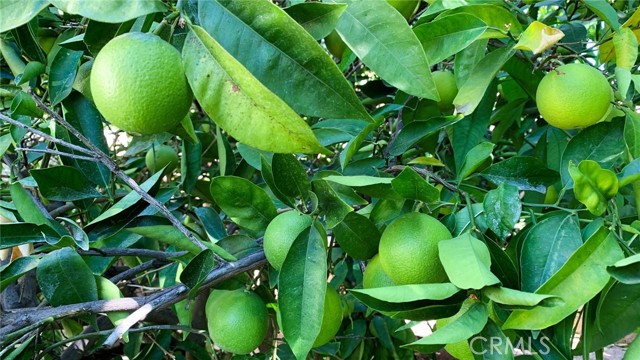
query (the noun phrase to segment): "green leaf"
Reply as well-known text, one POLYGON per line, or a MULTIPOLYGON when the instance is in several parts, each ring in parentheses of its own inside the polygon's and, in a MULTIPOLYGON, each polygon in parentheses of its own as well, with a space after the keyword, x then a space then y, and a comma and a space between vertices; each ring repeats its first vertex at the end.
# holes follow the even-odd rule
POLYGON ((561 305, 550 307, 543 307, 539 306, 529 310, 515 310, 508 318, 502 329, 523 329, 534 330, 543 329, 559 322, 576 311, 580 307, 597 295, 606 285, 611 280, 605 268, 623 257, 623 255, 613 235, 606 228, 602 228, 592 236, 568 259, 564 266, 540 287, 535 293, 558 296, 565 302, 561 305))
POLYGON ((0 18, 0 33, 3 33, 27 23, 49 5, 47 0, 4 0, 0 2, 0 12, 2 15, 0 18))
POLYGON ((468 13, 462 13, 441 18, 415 27, 414 32, 424 48, 429 64, 436 64, 468 47, 485 32, 487 26, 480 18, 468 13))
POLYGON ((578 219, 573 214, 563 213, 545 219, 534 225, 529 231, 523 241, 520 260, 522 289, 529 292, 535 291, 561 268, 582 244, 582 239, 578 219))
MULTIPOLYGON (((97 289, 98 299, 102 300, 106 300, 117 299, 124 297, 123 296, 118 287, 113 283, 107 279, 101 276, 95 276, 95 280, 97 289)), ((118 311, 116 312, 108 312, 107 315, 110 320, 112 324, 117 325, 129 315, 129 312, 125 311, 118 311)))
POLYGON ((26 93, 21 91, 12 99, 10 107, 10 112, 12 116, 17 115, 22 115, 32 117, 42 117, 43 111, 37 107, 35 101, 26 93))
POLYGON ((159 0, 132 1, 124 0, 108 0, 94 1, 72 0, 49 0, 54 6, 69 14, 78 14, 93 20, 108 23, 121 23, 149 14, 166 11, 167 7, 159 0))
POLYGON ((318 142, 308 125, 287 105, 261 83, 229 53, 200 27, 194 26, 187 36, 183 48, 183 58, 186 74, 195 96, 204 109, 218 125, 237 140, 259 149, 278 153, 310 153, 326 151, 318 142))
POLYGON ((548 26, 543 23, 538 21, 535 21, 531 23, 520 37, 518 43, 516 44, 515 49, 527 50, 532 52, 535 55, 539 54, 556 44, 559 40, 563 38, 564 34, 561 30, 548 26))
POLYGON ((407 23, 406 19, 386 1, 382 0, 356 1, 350 0, 333 0, 337 2, 349 5, 335 28, 340 36, 353 52, 361 59, 363 63, 384 80, 401 90, 412 95, 438 101, 439 97, 430 73, 430 66, 420 42, 407 23))
POLYGON ((389 177, 385 178, 383 177, 379 177, 362 175, 346 176, 341 176, 331 175, 324 178, 324 180, 337 183, 343 185, 353 187, 362 187, 378 185, 387 185, 392 183, 393 178, 389 177))
POLYGON ((430 335, 425 337, 405 346, 413 349, 420 350, 422 346, 428 345, 428 348, 434 351, 442 347, 446 344, 455 343, 466 340, 481 331, 485 326, 489 318, 489 314, 485 305, 480 302, 476 302, 467 310, 466 310, 453 321, 440 329, 437 330, 430 335))
POLYGON ((499 38, 506 37, 509 32, 515 36, 519 36, 522 31, 520 23, 514 14, 499 4, 486 4, 486 1, 481 1, 480 4, 472 4, 458 7, 439 14, 436 20, 446 17, 461 14, 470 14, 475 16, 482 20, 488 27, 483 37, 488 38, 499 38))
POLYGON ((360 148, 362 144, 372 131, 377 130, 383 121, 385 119, 381 116, 376 119, 374 119, 374 123, 367 124, 360 132, 349 141, 344 149, 340 154, 340 160, 343 170, 344 170, 352 158, 360 148))
POLYGON ((327 289, 326 278, 327 265, 325 259, 325 248, 326 238, 320 225, 317 223, 303 231, 294 241, 286 257, 279 275, 279 295, 278 302, 281 318, 283 334, 297 359, 305 359, 320 331, 324 310, 325 293, 327 289))
MULTIPOLYGON (((475 345, 472 349, 472 353, 477 354, 482 354, 482 358, 485 360, 514 360, 514 345, 511 339, 505 335, 498 325, 495 324, 493 320, 489 319, 487 323, 478 336, 474 337, 470 344, 475 345), (480 340, 481 348, 478 348, 478 340, 480 340)), ((549 340, 545 337, 540 337, 540 339, 549 340)), ((524 360, 526 355, 519 358, 524 360)), ((546 341, 543 346, 548 344, 546 341)), ((523 340, 525 338, 519 338, 523 340)), ((518 345, 523 343, 517 343, 518 345)))
POLYGON ((30 173, 38 184, 41 195, 50 200, 61 201, 73 201, 85 199, 102 197, 93 184, 78 170, 72 167, 64 166, 56 166, 52 167, 39 169, 31 169, 30 173))
POLYGON ((303 166, 295 156, 287 154, 273 154, 272 163, 273 179, 276 187, 285 195, 295 198, 306 199, 311 188, 311 184, 308 176, 303 166))
POLYGON ((615 33, 612 40, 614 45, 616 57, 616 67, 615 72, 619 90, 622 97, 626 97, 631 81, 631 70, 635 63, 638 56, 638 40, 632 30, 627 27, 621 27, 617 33, 615 33))
POLYGON ((640 284, 631 285, 627 284, 617 283, 607 291, 602 293, 596 312, 596 322, 588 322, 588 330, 584 333, 590 338, 588 343, 590 351, 594 351, 613 343, 636 330, 640 321, 640 284))
POLYGON ((354 210, 353 208, 346 203, 330 185, 328 181, 324 180, 314 180, 312 183, 313 191, 318 199, 318 206, 322 211, 326 218, 326 223, 328 228, 333 228, 342 221, 348 214, 354 210))
POLYGON ((491 154, 495 146, 495 144, 488 142, 482 142, 474 147, 466 154, 458 172, 457 177, 458 182, 468 177, 472 174, 487 160, 491 158, 491 154))
POLYGON ((230 217, 237 225, 258 236, 263 233, 269 223, 277 214, 275 206, 265 191, 246 179, 234 176, 222 176, 211 179, 210 191, 214 200, 226 215, 230 217))
POLYGON ((560 170, 562 184, 568 188, 573 188, 573 183, 569 171, 569 162, 579 163, 583 160, 592 160, 598 162, 602 168, 609 168, 624 152, 625 148, 623 132, 624 123, 620 121, 615 121, 611 122, 602 122, 586 128, 573 138, 567 145, 562 155, 560 170))
POLYGON ((455 55, 454 64, 456 80, 456 84, 460 87, 469 77, 478 63, 483 59, 487 50, 488 39, 480 39, 475 41, 470 45, 455 55))
POLYGON ((44 296, 52 306, 56 306, 79 303, 98 300, 96 283, 92 272, 79 255, 72 248, 64 248, 52 252, 44 256, 38 265, 36 273, 36 277, 44 296))
POLYGON ((475 238, 468 233, 466 233, 453 239, 438 242, 439 257, 450 281, 459 288, 464 289, 480 289, 486 286, 494 285, 500 282, 498 278, 490 272, 491 260, 489 251, 486 245, 481 241, 475 238))
MULTIPOLYGON (((19 278, 28 272, 36 268, 40 261, 40 257, 30 256, 26 256, 24 257, 20 257, 14 260, 9 264, 0 270, 0 292, 4 291, 5 288, 19 278)), ((3 242, 2 246, 4 247, 4 232, 3 235, 3 242)))
POLYGON ((419 120, 411 122, 401 129, 398 135, 393 142, 389 144, 389 154, 393 156, 399 156, 422 139, 431 134, 443 128, 454 124, 463 119, 461 116, 449 116, 445 117, 438 117, 427 120, 419 120))
POLYGON ((65 233, 65 231, 60 232, 61 226, 51 219, 45 209, 38 205, 34 200, 30 194, 18 181, 8 186, 9 187, 11 199, 22 219, 26 222, 38 225, 49 225, 60 233, 65 233))
POLYGON ((456 112, 466 115, 471 114, 478 106, 484 94, 498 72, 510 57, 512 57, 516 50, 511 46, 505 46, 505 47, 495 50, 486 55, 483 59, 479 61, 471 72, 468 79, 459 86, 459 90, 453 102, 456 108, 456 112))
MULTIPOLYGON (((202 250, 196 245, 191 242, 188 238, 172 225, 149 225, 136 223, 135 226, 129 227, 126 230, 133 233, 171 245, 172 245, 181 250, 186 250, 195 255, 199 254, 202 250)), ((143 217, 138 219, 144 219, 143 217)))
POLYGON ((215 210, 209 207, 199 207, 194 210, 196 215, 204 227, 205 230, 210 237, 215 240, 220 240, 226 237, 227 233, 223 223, 218 214, 215 210))
POLYGON ((631 360, 635 359, 640 358, 640 337, 636 337, 636 339, 631 343, 627 349, 627 350, 624 355, 623 360, 631 360))
POLYGON ((515 186, 505 183, 501 183, 498 188, 490 191, 486 194, 483 202, 483 206, 485 211, 485 216, 490 229, 503 240, 513 231, 515 225, 519 221, 522 209, 522 205, 520 199, 518 190, 515 186))
POLYGON ((78 65, 83 54, 83 51, 75 51, 61 48, 55 55, 50 65, 49 76, 49 97, 52 106, 58 104, 68 96, 71 92, 76 75, 78 65))
POLYGON ((369 259, 375 255, 378 250, 378 246, 381 235, 373 222, 364 216, 354 212, 349 212, 340 223, 333 228, 333 234, 340 247, 352 257, 359 260, 364 260, 369 259))
POLYGON ((58 234, 47 225, 38 225, 31 223, 12 223, 10 224, 1 224, 0 227, 2 234, 2 241, 0 244, 0 249, 4 249, 24 244, 32 243, 45 242, 51 244, 57 243, 60 239, 60 234, 58 234))
POLYGON ((304 3, 299 3, 284 9, 285 12, 295 20, 308 32, 312 35, 315 40, 320 40, 328 35, 334 30, 342 14, 347 6, 343 4, 304 3))
POLYGON ((433 203, 440 199, 440 194, 439 190, 430 184, 410 167, 405 167, 401 173, 395 178, 391 182, 393 190, 401 196, 406 199, 421 201, 425 203, 433 203))
POLYGON ((260 170, 264 181, 267 185, 276 198, 293 208, 295 207, 294 200, 282 193, 276 185, 272 168, 272 166, 264 155, 265 154, 260 154, 260 170))
POLYGON ((636 285, 640 284, 640 254, 636 254, 621 260, 617 262, 613 265, 608 267, 607 270, 611 276, 622 283, 632 285, 636 285))
MULTIPOLYGON (((354 118, 372 121, 353 90, 329 55, 306 30, 277 6, 266 0, 199 0, 199 17, 201 25, 216 41, 249 70, 257 79, 296 111, 311 116, 334 118, 354 118), (315 96, 308 96, 311 92, 315 96)), ((217 60, 223 65, 223 60, 217 60)))
POLYGON ((183 141, 181 148, 181 168, 182 186, 185 192, 192 193, 195 188, 195 186, 201 173, 202 151, 202 145, 200 142, 193 144, 188 141, 183 141))
POLYGON ((635 159, 640 158, 640 116, 632 111, 626 113, 624 129, 624 138, 627 150, 631 156, 635 159))
POLYGON ((562 301, 557 296, 525 292, 500 286, 494 286, 483 289, 483 294, 493 301, 500 304, 505 305, 510 308, 527 307, 532 307, 537 305, 548 306, 553 306, 562 301))
POLYGON ((394 303, 409 303, 422 300, 444 300, 451 297, 460 291, 454 284, 448 283, 439 283, 435 284, 420 284, 404 285, 367 289, 350 289, 350 292, 366 303, 366 299, 375 299, 383 302, 394 303))
POLYGON ((545 193, 548 186, 554 184, 558 179, 558 173, 547 168, 543 162, 536 158, 525 156, 515 156, 494 164, 480 173, 480 175, 496 184, 501 184, 503 183, 514 186, 520 190, 533 190, 541 193, 545 193))
POLYGON ((583 160, 577 167, 571 160, 569 163, 569 172, 574 182, 574 190, 575 198, 586 206, 593 215, 600 216, 605 212, 607 205, 607 201, 615 196, 618 191, 618 180, 615 173, 609 170, 602 169, 598 163, 592 160, 583 160))
POLYGON ((235 171, 236 167, 235 157, 231 148, 231 146, 226 136, 223 135, 221 130, 219 126, 216 126, 217 153, 218 157, 220 175, 231 175, 235 171))
POLYGON ((596 0, 583 0, 586 6, 615 31, 619 32, 621 27, 618 21, 617 11, 607 2, 596 0))
POLYGON ((209 273, 213 270, 216 264, 213 251, 208 249, 201 252, 189 262, 180 275, 180 281, 190 289, 189 294, 189 299, 191 299, 197 295, 199 289, 209 273))

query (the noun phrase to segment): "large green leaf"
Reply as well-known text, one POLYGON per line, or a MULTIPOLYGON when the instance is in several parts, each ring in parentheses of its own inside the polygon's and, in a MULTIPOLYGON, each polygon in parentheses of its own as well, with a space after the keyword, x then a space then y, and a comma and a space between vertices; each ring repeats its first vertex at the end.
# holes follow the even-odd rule
POLYGON ((620 23, 618 22, 618 18, 616 10, 612 7, 610 3, 597 0, 583 0, 586 6, 597 15, 601 19, 608 25, 617 32, 620 30, 620 23))
POLYGON ((560 297, 564 303, 554 307, 543 307, 539 306, 529 310, 515 310, 508 318, 503 327, 505 329, 523 329, 534 330, 543 329, 559 322, 576 311, 580 307, 597 295, 606 285, 611 280, 605 268, 623 257, 623 255, 613 235, 605 228, 601 228, 584 243, 569 259, 562 268, 538 289, 534 293, 552 295, 560 297))
POLYGON ((2 241, 0 244, 0 249, 4 249, 24 244, 31 243, 46 242, 52 244, 59 242, 61 236, 53 230, 48 225, 38 225, 31 223, 11 223, 9 224, 1 224, 0 227, 2 234, 2 241))
POLYGON ((270 222, 277 214, 275 206, 266 192, 262 189, 248 180, 243 178, 232 176, 215 177, 211 181, 211 193, 214 200, 223 211, 227 215, 239 226, 256 235, 262 234, 270 222))
POLYGON ((389 145, 389 154, 393 156, 397 156, 403 153, 416 143, 430 134, 435 132, 447 126, 452 125, 463 119, 462 117, 446 116, 448 117, 438 117, 425 120, 413 121, 402 128, 395 139, 389 145))
POLYGON ((582 244, 582 240, 578 220, 573 214, 565 213, 549 217, 534 225, 528 233, 522 245, 520 261, 522 289, 529 292, 535 291, 559 270, 582 244))
POLYGON ((513 231, 514 227, 519 220, 522 209, 522 205, 520 200, 518 188, 505 183, 501 183, 498 188, 490 191, 486 194, 483 203, 486 219, 489 227, 495 234, 504 239, 513 231))
POLYGON ((303 166, 295 156, 287 154, 274 154, 272 161, 272 168, 274 184, 283 194, 294 198, 298 197, 304 201, 306 199, 311 187, 309 178, 303 166))
POLYGON ((439 256, 440 260, 451 282, 460 289, 480 289, 486 286, 496 285, 501 281, 490 271, 491 261, 489 250, 485 244, 468 233, 466 233, 453 239, 438 242, 439 256))
POLYGON ((465 179, 475 172, 484 162, 490 159, 494 148, 495 144, 488 142, 482 142, 469 150, 465 156, 463 161, 459 169, 456 177, 459 182, 465 179))
POLYGON ((516 187, 520 190, 533 190, 541 193, 545 193, 548 186, 554 183, 558 180, 558 173, 549 169, 538 158, 523 156, 515 156, 494 164, 479 174, 497 184, 505 183, 516 187))
POLYGON ((602 295, 597 308, 597 314, 595 323, 590 323, 587 334, 590 335, 589 348, 594 351, 615 342, 634 331, 640 323, 640 284, 632 285, 617 283, 602 295))
POLYGON ((61 48, 55 55, 51 63, 49 73, 49 98, 52 105, 59 103, 67 97, 71 92, 76 75, 79 62, 82 57, 83 53, 82 51, 77 51, 61 48))
POLYGON ((95 189, 95 186, 78 170, 72 167, 64 166, 55 166, 42 169, 32 169, 30 173, 36 181, 41 194, 46 198, 50 200, 65 201, 73 201, 91 198, 95 198, 103 196, 95 189))
POLYGON ((366 260, 371 258, 377 253, 379 241, 381 234, 370 219, 364 216, 354 212, 349 212, 345 217, 343 221, 336 225, 333 229, 333 234, 340 247, 352 257, 356 259, 366 260))
POLYGON ((462 13, 449 16, 415 27, 414 32, 422 44, 428 60, 429 64, 436 64, 449 57, 459 52, 470 45, 484 33, 487 28, 486 24, 476 16, 466 13, 462 13))
POLYGON ((0 16, 0 33, 3 33, 20 26, 28 22, 42 10, 49 5, 47 0, 4 0, 0 2, 0 12, 3 16, 0 16))
POLYGON ((513 13, 502 6, 498 6, 491 4, 480 4, 473 4, 457 7, 440 14, 436 19, 437 20, 450 16, 462 14, 470 14, 475 16, 482 20, 488 27, 483 36, 487 38, 502 37, 506 37, 508 32, 517 37, 523 31, 519 21, 513 13))
POLYGON ((421 44, 407 23, 405 18, 398 12, 385 0, 332 0, 339 3, 349 4, 337 25, 336 30, 347 45, 363 62, 381 78, 401 90, 409 94, 428 99, 439 100, 439 96, 430 73, 429 64, 421 44))
POLYGON ((78 14, 93 20, 109 23, 119 23, 134 19, 145 15, 157 12, 164 12, 168 8, 159 0, 132 1, 128 0, 105 0, 95 1, 73 0, 49 0, 53 5, 67 13, 72 14, 78 14))
POLYGON ((556 296, 548 295, 525 292, 504 287, 498 286, 494 286, 483 289, 483 294, 493 301, 511 308, 522 307, 532 307, 540 304, 544 305, 555 305, 562 301, 556 296))
POLYGON ((219 126, 236 139, 261 150, 282 153, 310 153, 326 151, 318 142, 308 125, 286 104, 259 81, 202 28, 194 26, 187 36, 183 48, 183 58, 186 74, 195 96, 203 108, 219 126))
POLYGON ((316 223, 299 235, 294 241, 284 261, 279 277, 279 296, 278 301, 281 317, 283 334, 297 359, 304 359, 311 349, 316 338, 320 332, 324 311, 325 292, 327 291, 326 276, 327 268, 325 258, 325 249, 326 237, 320 224, 316 223))
POLYGON ((44 296, 52 306, 56 306, 93 301, 98 299, 97 288, 94 276, 89 268, 82 259, 72 248, 67 247, 52 252, 43 257, 38 265, 36 273, 37 280, 44 296))
POLYGON ((319 208, 321 209, 326 218, 326 223, 328 228, 333 228, 342 221, 351 212, 355 210, 345 202, 339 195, 334 188, 333 189, 328 181, 320 179, 312 181, 312 186, 314 194, 317 196, 319 208))
POLYGON ((293 5, 284 9, 286 13, 294 19, 308 32, 317 40, 324 38, 333 31, 340 17, 347 6, 343 4, 332 4, 322 3, 306 2, 293 5))
POLYGON ((627 284, 632 285, 636 285, 640 284, 640 254, 636 254, 621 260, 617 262, 612 266, 608 267, 607 270, 612 277, 621 282, 627 284))
POLYGON ((4 290, 6 287, 25 274, 30 271, 36 268, 40 261, 40 257, 30 256, 24 256, 14 260, 8 265, 0 270, 0 292, 4 290))
POLYGON ((409 303, 422 300, 443 300, 451 297, 460 291, 456 286, 450 283, 440 283, 436 284, 415 284, 366 289, 351 289, 350 292, 360 299, 375 299, 383 302, 396 303, 409 303))
POLYGON ((305 29, 278 7, 267 0, 201 0, 198 7, 200 24, 216 41, 241 63, 263 84, 298 112, 308 115, 322 117, 371 119, 353 90, 331 58, 305 29))
POLYGON ((431 203, 439 200, 440 196, 439 190, 428 182, 413 170, 409 167, 406 167, 397 177, 393 179, 391 183, 394 191, 404 198, 414 200, 421 201, 425 203, 431 203))

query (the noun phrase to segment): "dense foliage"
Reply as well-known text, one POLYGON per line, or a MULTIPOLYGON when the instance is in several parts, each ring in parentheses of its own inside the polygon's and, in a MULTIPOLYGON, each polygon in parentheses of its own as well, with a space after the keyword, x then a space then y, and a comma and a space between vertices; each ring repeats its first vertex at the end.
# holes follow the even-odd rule
MULTIPOLYGON (((10 359, 146 358, 151 359, 269 358, 408 359, 440 356, 444 349, 460 359, 568 359, 595 352, 636 331, 640 323, 640 116, 637 110, 640 88, 637 64, 640 23, 639 1, 569 0, 323 0, 164 0, 1 0, 0 5, 1 98, 0 271, 1 306, 0 357, 10 359), (188 115, 172 131, 145 135, 124 132, 105 120, 93 101, 93 60, 114 37, 131 32, 151 33, 178 49, 190 89, 163 98, 195 96, 188 115), (546 74, 565 75, 556 68, 576 61, 603 73, 611 89, 610 104, 600 122, 587 127, 562 129, 549 125, 540 114, 535 100, 549 94, 536 89, 546 74), (363 288, 363 270, 372 262, 369 284, 394 284, 383 269, 400 269, 390 278, 413 279, 424 273, 439 282, 363 288), (407 239, 428 239, 436 233, 438 238, 423 248, 404 248, 407 239), (268 330, 264 330, 263 302, 268 312, 268 330)), ((165 73, 153 71, 120 90, 153 95, 167 88, 165 73)), ((609 90, 603 85, 595 92, 588 87, 553 93, 555 99, 598 104, 609 90)), ((166 103, 127 104, 129 118, 162 117, 166 103)), ((640 359, 640 339, 627 350, 626 360, 640 359)), ((112 114, 125 111, 99 95, 112 114)), ((98 76, 105 82, 116 76, 103 70, 98 76)), ((549 111, 564 111, 556 100, 549 111)))

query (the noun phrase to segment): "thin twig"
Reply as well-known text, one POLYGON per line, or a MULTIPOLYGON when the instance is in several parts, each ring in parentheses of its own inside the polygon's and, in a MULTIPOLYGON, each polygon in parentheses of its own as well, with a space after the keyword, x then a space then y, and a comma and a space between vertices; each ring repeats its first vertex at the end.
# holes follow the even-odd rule
MULTIPOLYGON (((45 105, 39 97, 34 94, 31 94, 37 106, 51 116, 55 121, 61 125, 90 149, 93 155, 113 173, 122 180, 132 189, 137 193, 147 202, 159 211, 182 233, 195 245, 202 250, 206 250, 208 248, 198 239, 173 215, 169 209, 145 191, 130 177, 122 171, 114 161, 107 155, 57 113, 45 105)), ((227 261, 215 254, 214 256, 218 262, 223 263, 227 261)))
MULTIPOLYGON (((450 191, 455 192, 464 196, 465 192, 452 184, 443 179, 434 173, 428 170, 416 167, 409 167, 413 170, 425 177, 430 177, 436 182, 442 185, 450 191)), ((393 165, 385 171, 390 172, 399 172, 405 169, 408 166, 402 165, 393 165)))
POLYGON ((162 259, 153 259, 155 260, 148 261, 127 270, 108 279, 113 283, 116 284, 121 281, 128 280, 134 277, 138 274, 147 270, 157 268, 165 265, 170 263, 169 261, 162 259))
POLYGON ((171 252, 144 249, 126 248, 103 248, 101 249, 78 250, 78 254, 85 256, 101 256, 105 257, 116 256, 132 256, 149 257, 159 259, 163 259, 176 258, 187 254, 189 251, 171 252))
POLYGON ((72 154, 59 151, 51 149, 45 149, 25 148, 19 147, 14 150, 19 151, 23 151, 39 153, 43 153, 62 156, 71 158, 79 160, 91 161, 94 162, 99 162, 98 160, 92 157, 89 157, 72 154))

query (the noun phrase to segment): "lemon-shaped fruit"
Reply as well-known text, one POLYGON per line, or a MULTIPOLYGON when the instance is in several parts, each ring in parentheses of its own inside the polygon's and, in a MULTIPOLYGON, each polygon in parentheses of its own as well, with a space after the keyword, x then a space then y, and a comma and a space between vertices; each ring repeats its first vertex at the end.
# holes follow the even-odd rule
POLYGON ((574 63, 561 66, 545 75, 537 88, 536 99, 539 112, 548 123, 560 129, 570 129, 586 127, 595 124, 605 116, 610 107, 610 102, 612 98, 612 90, 607 80, 603 74, 592 66, 574 63))
POLYGON ((145 162, 148 169, 153 173, 162 169, 166 166, 166 173, 170 173, 172 171, 177 168, 179 162, 179 158, 175 150, 171 146, 165 145, 161 145, 159 146, 155 146, 148 150, 145 157, 145 162))
POLYGON ((391 223, 383 232, 379 246, 379 254, 382 268, 397 285, 429 283, 439 283, 445 281, 447 277, 438 255, 438 242, 452 238, 451 234, 445 226, 436 219, 426 214, 414 212, 402 215, 391 223))
POLYGON ((334 338, 340 328, 342 320, 342 307, 340 297, 334 289, 328 286, 326 291, 324 305, 324 312, 320 332, 313 345, 315 347, 324 345, 334 338))
POLYGON ((448 71, 433 71, 432 76, 438 93, 440 97, 438 104, 440 111, 445 112, 450 112, 454 109, 453 102, 458 92, 458 88, 457 86, 455 77, 453 73, 448 71))
POLYGON ((311 225, 312 221, 311 217, 296 211, 289 211, 276 216, 268 225, 263 238, 263 247, 267 261, 279 272, 291 246, 300 233, 311 225))
POLYGON ((95 58, 91 74, 91 92, 97 108, 107 121, 125 131, 142 134, 153 134, 171 130, 177 126, 187 113, 191 105, 193 96, 185 76, 180 54, 177 49, 157 36, 151 34, 132 32, 114 38, 103 47, 95 58))
POLYGON ((363 287, 366 289, 384 287, 393 286, 397 285, 393 281, 384 271, 381 264, 379 255, 375 255, 369 262, 366 267, 363 276, 363 287))
POLYGON ((208 323, 209 334, 215 345, 225 351, 236 354, 248 354, 259 346, 266 336, 268 327, 268 313, 265 305, 257 294, 242 289, 232 291, 216 290, 211 293, 206 304, 205 311, 208 323))

